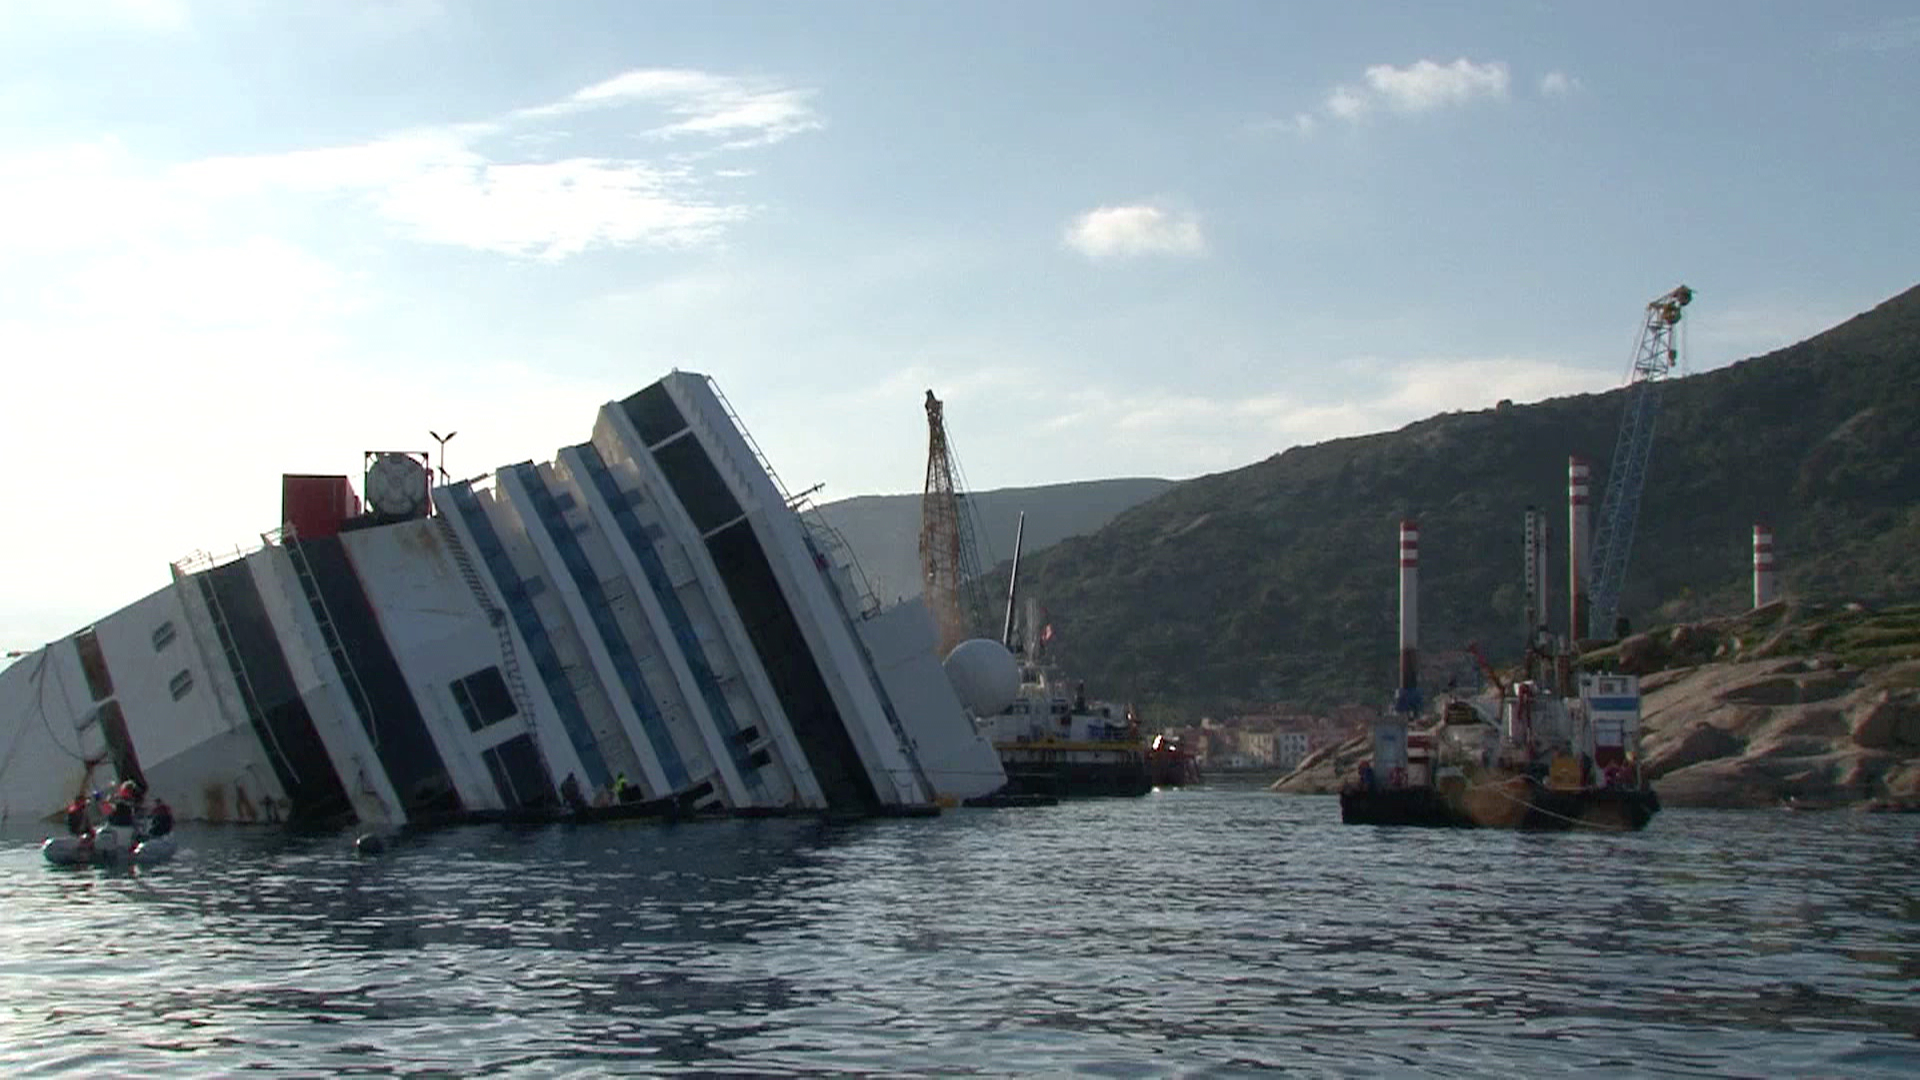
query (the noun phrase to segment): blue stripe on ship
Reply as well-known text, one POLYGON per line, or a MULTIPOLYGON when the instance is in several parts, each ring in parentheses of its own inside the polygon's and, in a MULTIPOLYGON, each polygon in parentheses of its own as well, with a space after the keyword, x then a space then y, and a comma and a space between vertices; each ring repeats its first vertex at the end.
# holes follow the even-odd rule
POLYGON ((751 786, 760 791, 765 785, 750 757, 748 747, 738 739, 739 725, 713 671, 706 658, 702 644, 658 554, 632 508, 631 499, 619 489, 596 448, 590 443, 577 448, 591 483, 608 506, 618 529, 635 555, 673 633, 676 642, 715 723, 729 747, 734 763, 751 786))
POLYGON ((540 677, 593 788, 609 787, 613 779, 599 750, 592 731, 548 635, 533 606, 524 583, 505 552, 491 521, 487 518, 469 484, 461 483, 447 489, 454 505, 468 524, 482 561, 499 588, 540 677))
POLYGON ((658 705, 644 681, 633 654, 597 575, 558 505, 533 464, 525 463, 511 467, 530 497, 536 513, 588 609, 588 613, 658 759, 670 790, 678 791, 688 785, 688 773, 658 705))
POLYGON ((1637 711, 1640 706, 1640 698, 1636 696, 1608 696, 1588 698, 1589 705, 1593 710, 1614 712, 1623 711, 1637 711))

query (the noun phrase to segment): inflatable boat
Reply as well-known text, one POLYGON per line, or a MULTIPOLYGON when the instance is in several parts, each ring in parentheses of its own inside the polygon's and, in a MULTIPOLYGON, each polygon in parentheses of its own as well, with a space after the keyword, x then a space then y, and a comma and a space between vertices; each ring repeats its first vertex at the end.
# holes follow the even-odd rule
POLYGON ((102 825, 85 834, 51 837, 42 844, 42 854, 50 864, 66 866, 80 865, 135 866, 153 865, 171 859, 177 850, 177 842, 172 834, 147 838, 124 826, 102 825))

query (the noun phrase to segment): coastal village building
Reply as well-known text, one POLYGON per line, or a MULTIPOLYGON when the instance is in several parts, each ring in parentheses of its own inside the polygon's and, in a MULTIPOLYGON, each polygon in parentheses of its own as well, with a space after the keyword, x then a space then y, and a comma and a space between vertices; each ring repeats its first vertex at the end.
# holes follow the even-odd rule
POLYGON ((1171 729, 1165 733, 1189 749, 1203 768, 1224 769, 1293 769, 1310 754, 1323 747, 1341 742, 1364 729, 1373 712, 1357 706, 1346 706, 1326 715, 1291 713, 1242 714, 1221 719, 1206 717, 1197 725, 1171 729))

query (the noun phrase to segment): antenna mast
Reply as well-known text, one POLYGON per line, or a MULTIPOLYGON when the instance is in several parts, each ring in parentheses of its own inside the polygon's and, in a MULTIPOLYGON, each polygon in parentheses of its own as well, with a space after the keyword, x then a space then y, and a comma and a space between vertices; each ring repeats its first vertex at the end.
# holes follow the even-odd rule
POLYGON ((1017 519, 1015 543, 1009 578, 1001 643, 1010 650, 1014 648, 1013 635, 1018 576, 1024 529, 1024 511, 1020 511, 1017 519))

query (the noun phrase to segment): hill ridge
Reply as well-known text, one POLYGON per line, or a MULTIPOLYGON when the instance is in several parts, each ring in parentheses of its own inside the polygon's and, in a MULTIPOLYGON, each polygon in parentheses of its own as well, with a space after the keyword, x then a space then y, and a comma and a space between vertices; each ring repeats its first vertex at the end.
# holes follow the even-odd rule
MULTIPOLYGON (((1289 448, 1247 466, 1182 482, 1087 534, 1034 553, 1023 567, 1023 590, 1042 596, 1057 630, 1059 659, 1108 695, 1157 702, 1180 712, 1277 702, 1311 706, 1381 697, 1391 675, 1394 634, 1393 524, 1405 516, 1423 521, 1423 642, 1431 677, 1465 669, 1464 644, 1477 639, 1499 658, 1516 653, 1520 634, 1520 514, 1530 504, 1562 522, 1567 456, 1588 457, 1598 486, 1605 482, 1625 395, 1625 389, 1437 414, 1394 429, 1289 448)), ((1920 543, 1920 285, 1799 343, 1667 384, 1622 609, 1641 624, 1738 611, 1747 587, 1752 523, 1772 524, 1787 594, 1839 599, 1899 599, 1920 594, 1920 568, 1910 554, 1920 543)), ((1564 558, 1554 551, 1554 625, 1564 625, 1564 558)))

